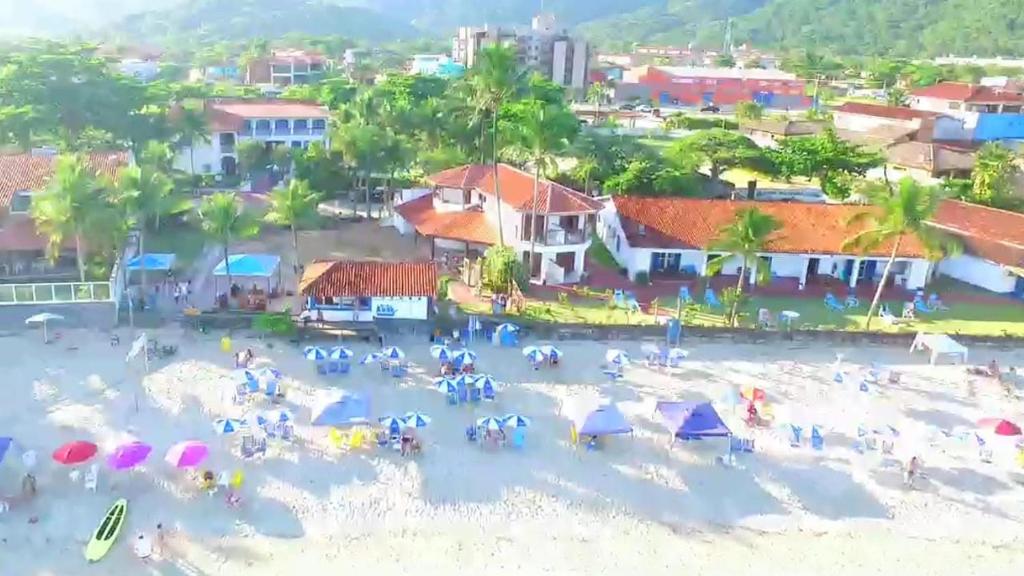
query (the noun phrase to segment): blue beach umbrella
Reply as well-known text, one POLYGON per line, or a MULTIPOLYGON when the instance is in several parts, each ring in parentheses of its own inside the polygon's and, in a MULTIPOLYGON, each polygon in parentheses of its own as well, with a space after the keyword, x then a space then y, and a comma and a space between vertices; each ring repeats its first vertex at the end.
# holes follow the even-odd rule
POLYGON ((430 417, 420 412, 410 411, 401 419, 406 427, 423 428, 430 424, 432 420, 430 417))
POLYGON ((235 433, 243 427, 243 422, 236 419, 226 418, 228 419, 218 419, 213 422, 213 428, 218 435, 223 435, 235 433))
POLYGON ((259 390, 259 378, 255 372, 248 370, 239 370, 235 372, 235 379, 242 382, 251 393, 259 390))
POLYGON ((502 429, 504 425, 502 420, 498 418, 489 416, 487 417, 482 417, 475 422, 478 427, 483 427, 488 430, 497 430, 502 429))
POLYGON ((439 345, 435 345, 430 347, 430 353, 433 358, 437 359, 442 362, 446 362, 450 361, 452 356, 452 352, 447 346, 439 345))
POLYGON ((500 334, 507 333, 517 333, 520 329, 517 325, 509 323, 503 323, 496 327, 496 332, 500 334))
POLYGON ((317 361, 322 361, 327 359, 327 352, 323 349, 319 347, 311 346, 307 346, 304 350, 303 354, 306 359, 317 361))
POLYGON ((9 437, 0 437, 0 462, 2 462, 6 454, 13 443, 13 439, 9 437))
POLYGON ((563 352, 559 349, 551 345, 544 345, 539 348, 540 352, 548 357, 556 360, 560 360, 563 356, 563 352))
POLYGON ((243 426, 263 428, 268 424, 268 420, 265 415, 257 412, 251 412, 242 417, 240 424, 243 426))
POLYGON ((405 356, 404 352, 400 348, 393 346, 383 349, 382 352, 384 358, 391 360, 402 360, 405 356))
POLYGON ((342 346, 336 346, 331 348, 328 354, 328 358, 332 360, 340 361, 352 359, 353 355, 352 351, 342 346))
POLYGON ((265 420, 272 423, 286 423, 292 421, 293 417, 289 411, 284 409, 272 409, 264 412, 262 415, 265 420))
POLYGON ((453 380, 453 381, 458 388, 467 388, 474 387, 476 384, 477 376, 470 374, 461 374, 453 380))
POLYGON ((452 362, 456 367, 460 367, 466 364, 474 364, 477 358, 477 354, 470 350, 464 349, 454 353, 452 357, 452 362))
POLYGON ((284 375, 277 369, 273 367, 264 367, 257 371, 255 375, 260 382, 278 382, 284 375))
POLYGON ((609 349, 606 353, 605 358, 607 362, 623 366, 628 365, 630 360, 627 353, 618 349, 609 349))
POLYGON ((528 427, 531 423, 530 419, 524 416, 513 414, 507 414, 502 420, 504 426, 516 428, 523 428, 528 427))
POLYGON ((384 357, 381 353, 377 352, 371 352, 373 353, 368 353, 363 356, 360 363, 364 365, 380 362, 384 357))
POLYGON ((538 363, 544 361, 545 357, 543 352, 538 347, 534 346, 528 346, 523 349, 523 355, 532 363, 538 363))
POLYGON ((452 379, 442 377, 434 380, 434 383, 438 390, 446 394, 457 394, 458 390, 458 387, 452 379))
POLYGON ((498 382, 491 375, 480 375, 474 380, 474 385, 482 390, 485 396, 489 395, 493 395, 498 382))
POLYGON ((390 433, 397 434, 405 424, 404 419, 388 415, 390 416, 379 417, 378 422, 387 429, 388 429, 390 433))

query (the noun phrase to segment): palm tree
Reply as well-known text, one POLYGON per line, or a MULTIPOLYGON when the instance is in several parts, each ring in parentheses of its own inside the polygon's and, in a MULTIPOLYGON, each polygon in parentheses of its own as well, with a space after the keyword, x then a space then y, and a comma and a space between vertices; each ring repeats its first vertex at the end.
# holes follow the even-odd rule
POLYGON ((595 115, 594 124, 597 125, 600 120, 600 115, 601 105, 607 97, 608 93, 608 87, 602 82, 595 82, 588 87, 586 95, 587 100, 595 105, 595 115))
POLYGON ((297 231, 298 227, 314 219, 317 213, 317 206, 321 198, 319 194, 310 190, 308 182, 303 180, 293 179, 287 188, 276 189, 269 194, 269 210, 264 217, 265 221, 275 225, 288 226, 291 232, 294 261, 294 269, 297 273, 300 268, 297 231))
MULTIPOLYGON (((736 288, 737 296, 730 308, 728 319, 730 324, 735 324, 739 300, 738 296, 742 294, 747 269, 756 266, 759 253, 763 252, 767 243, 772 235, 781 228, 781 224, 772 216, 762 212, 756 208, 749 208, 738 211, 732 223, 722 228, 717 239, 710 246, 713 250, 726 252, 708 262, 708 269, 712 274, 720 271, 726 262, 738 258, 741 262, 736 288)), ((770 269, 766 267, 757 267, 757 281, 761 283, 766 282, 770 276, 770 269)))
POLYGON ((260 38, 258 39, 253 39, 246 50, 241 56, 239 61, 245 68, 245 84, 252 84, 251 75, 251 67, 253 63, 270 55, 270 48, 269 41, 265 39, 260 38))
POLYGON ((890 254, 885 266, 870 307, 864 328, 868 330, 877 311, 882 293, 902 244, 908 238, 914 238, 923 246, 929 259, 936 260, 944 255, 957 254, 963 247, 955 240, 927 224, 934 216, 943 197, 940 188, 924 186, 907 177, 899 181, 894 191, 887 182, 867 187, 861 191, 872 201, 875 209, 866 209, 852 216, 847 224, 860 230, 843 243, 843 250, 853 250, 869 251, 891 244, 890 254))
MULTIPOLYGON (((492 165, 496 202, 501 205, 500 181, 498 171, 498 122, 499 112, 503 103, 515 95, 522 83, 522 76, 517 67, 517 57, 513 48, 500 45, 493 45, 480 50, 479 63, 475 66, 471 80, 474 91, 474 100, 478 108, 490 115, 492 123, 492 165)), ((503 228, 499 209, 498 221, 499 244, 504 245, 503 228)))
POLYGON ((259 230, 259 225, 244 209, 239 199, 234 193, 226 192, 218 192, 204 198, 199 209, 202 229, 212 238, 221 243, 225 265, 225 270, 229 286, 232 284, 229 262, 229 249, 231 241, 236 238, 248 238, 256 235, 259 230))
MULTIPOLYGON (((161 216, 187 211, 192 206, 187 199, 173 197, 173 183, 170 177, 151 166, 140 167, 136 166, 128 166, 119 170, 116 184, 108 188, 110 202, 123 210, 127 221, 139 230, 139 255, 145 255, 145 242, 147 226, 151 221, 155 221, 158 228, 161 216)), ((142 267, 141 274, 142 293, 146 295, 147 281, 146 269, 142 267)))
POLYGON ((101 195, 97 193, 97 183, 94 173, 83 156, 65 155, 56 158, 54 174, 47 189, 33 198, 30 211, 38 230, 48 237, 47 253, 53 261, 59 257, 62 247, 69 238, 73 238, 75 244, 76 260, 80 281, 86 281, 84 243, 86 235, 95 231, 94 225, 105 220, 102 215, 108 208, 101 195))
POLYGON ((194 149, 197 144, 211 141, 205 114, 201 111, 182 106, 180 114, 176 118, 174 128, 178 136, 178 148, 185 146, 189 147, 190 172, 194 186, 195 174, 194 149))

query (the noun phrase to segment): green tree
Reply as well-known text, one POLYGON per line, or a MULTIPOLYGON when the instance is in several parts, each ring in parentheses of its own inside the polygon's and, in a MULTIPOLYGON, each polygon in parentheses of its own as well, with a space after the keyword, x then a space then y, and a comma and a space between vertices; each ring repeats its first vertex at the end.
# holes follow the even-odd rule
POLYGON ((603 82, 594 82, 588 87, 586 95, 587 101, 593 104, 595 108, 595 113, 594 124, 600 124, 601 104, 607 101, 610 90, 603 82))
POLYGON ((508 246, 496 245, 490 247, 485 251, 482 269, 482 282, 487 289, 496 294, 510 294, 513 282, 523 286, 526 278, 521 260, 515 250, 508 246))
POLYGON ((177 134, 177 145, 179 149, 187 146, 189 150, 189 171, 194 183, 196 173, 195 169, 194 154, 195 146, 210 141, 210 136, 205 115, 201 110, 196 110, 186 107, 182 107, 179 114, 174 117, 172 129, 177 134))
POLYGON ((255 63, 268 57, 271 52, 269 41, 263 38, 254 38, 240 58, 239 62, 245 69, 245 80, 246 84, 253 84, 253 79, 252 68, 255 63))
POLYGON ((265 145, 261 142, 254 140, 246 140, 236 144, 236 153, 238 160, 238 165, 239 171, 245 179, 250 179, 256 171, 265 168, 269 162, 268 152, 265 145))
POLYGON ((889 106, 898 107, 902 107, 907 106, 909 101, 907 92, 902 88, 896 86, 889 88, 886 92, 886 101, 889 106))
POLYGON ((891 246, 890 253, 868 312, 865 329, 870 331, 871 323, 877 313, 881 296, 901 247, 906 239, 914 238, 923 246, 929 258, 935 260, 947 255, 959 253, 961 247, 957 242, 928 224, 932 220, 943 197, 939 187, 925 187, 908 177, 903 179, 892 190, 888 184, 877 183, 863 190, 875 207, 857 213, 846 224, 857 231, 843 243, 842 250, 859 250, 865 252, 891 246))
POLYGON ((781 141, 778 149, 768 152, 769 158, 784 177, 800 176, 817 179, 824 193, 834 199, 845 200, 851 192, 852 177, 864 175, 868 170, 882 165, 884 161, 880 154, 866 150, 839 138, 834 129, 830 128, 816 136, 788 138, 781 141))
POLYGON ((970 201, 988 206, 1001 207, 1009 207, 1009 200, 1014 192, 1013 178, 1017 171, 1017 158, 1013 151, 998 143, 986 143, 978 152, 971 180, 970 201))
MULTIPOLYGON (((470 80, 474 93, 474 102, 476 107, 491 117, 491 129, 492 167, 496 200, 501 205, 500 180, 498 176, 498 128, 499 112, 506 101, 514 97, 521 87, 523 79, 518 69, 516 53, 513 48, 499 45, 485 47, 479 52, 478 62, 471 72, 470 80)), ((499 210, 498 221, 499 244, 504 244, 503 228, 499 210)))
POLYGON ((770 268, 765 266, 757 266, 759 254, 765 251, 766 245, 774 234, 781 229, 781 225, 774 217, 755 208, 746 208, 738 212, 733 222, 722 228, 716 240, 711 244, 711 248, 726 253, 710 260, 707 266, 711 274, 720 272, 726 262, 736 259, 741 261, 737 284, 735 288, 737 296, 730 307, 727 319, 731 326, 735 324, 746 275, 748 269, 756 269, 755 276, 759 283, 767 282, 770 277, 770 268))
POLYGON ((374 124, 361 125, 354 123, 342 126, 334 140, 334 145, 338 146, 346 160, 352 165, 357 174, 361 173, 364 187, 365 197, 366 217, 371 218, 371 185, 374 173, 383 163, 382 154, 389 136, 385 130, 374 124))
POLYGON ((737 104, 735 111, 735 117, 740 120, 756 121, 762 119, 763 115, 763 107, 752 101, 745 101, 737 104))
POLYGON ((709 167, 711 181, 718 186, 721 173, 732 168, 744 166, 754 167, 760 165, 764 157, 762 150, 747 137, 739 133, 721 129, 713 129, 696 132, 673 143, 665 153, 666 157, 678 167, 709 167))
POLYGON ((245 210, 240 200, 234 193, 226 192, 218 192, 204 198, 199 208, 198 213, 203 231, 212 239, 220 243, 222 248, 228 285, 232 285, 232 279, 229 261, 230 244, 233 240, 254 237, 259 231, 258 222, 245 210))
POLYGON ((301 265, 299 258, 298 241, 298 228, 315 220, 317 213, 317 206, 320 200, 321 196, 315 192, 311 191, 308 183, 302 180, 292 179, 287 188, 279 189, 272 191, 269 196, 269 209, 264 218, 266 222, 276 225, 289 227, 291 234, 294 262, 293 269, 297 273, 301 265))
POLYGON ((723 53, 718 55, 715 59, 714 63, 716 67, 725 68, 732 68, 736 66, 736 60, 731 54, 727 54, 723 53))
POLYGON ((65 155, 57 158, 55 162, 54 174, 47 188, 41 193, 34 196, 31 205, 30 212, 37 228, 48 240, 47 251, 51 259, 57 259, 65 242, 70 239, 74 240, 76 261, 81 282, 86 281, 85 250, 89 235, 96 232, 96 224, 103 220, 104 212, 109 209, 97 191, 97 181, 94 173, 83 156, 65 155))

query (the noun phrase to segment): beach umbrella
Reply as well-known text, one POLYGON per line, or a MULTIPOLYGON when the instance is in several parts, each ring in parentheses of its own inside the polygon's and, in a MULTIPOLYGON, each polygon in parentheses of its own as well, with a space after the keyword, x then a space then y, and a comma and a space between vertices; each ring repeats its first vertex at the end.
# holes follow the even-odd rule
POLYGON ((609 349, 606 353, 605 358, 607 362, 623 366, 628 365, 630 359, 627 353, 618 349, 609 349))
POLYGON ((373 353, 368 353, 363 356, 360 363, 364 365, 380 362, 384 357, 382 353, 378 352, 371 352, 373 353))
POLYGON ((341 361, 342 360, 350 360, 354 355, 352 351, 342 346, 335 346, 330 349, 328 356, 331 360, 341 361))
POLYGON ((368 395, 353 393, 345 393, 340 396, 321 403, 312 410, 311 424, 315 426, 325 426, 340 427, 366 424, 370 421, 371 407, 371 400, 368 395))
POLYGON ((405 422, 400 418, 388 415, 390 416, 379 417, 378 422, 392 433, 398 433, 405 424, 405 422))
POLYGON ((43 328, 44 342, 48 342, 48 323, 52 321, 59 321, 64 320, 63 316, 56 314, 46 312, 37 314, 30 317, 25 320, 25 325, 30 325, 41 324, 43 328))
POLYGON ((308 346, 304 349, 303 354, 306 359, 317 361, 322 361, 327 359, 327 352, 323 349, 319 347, 313 346, 308 346))
POLYGON ((457 368, 467 364, 474 364, 477 358, 477 354, 470 350, 464 349, 454 353, 452 357, 452 362, 457 368))
POLYGON ((465 388, 474 387, 476 384, 477 376, 472 374, 461 374, 453 380, 453 381, 458 388, 465 388))
POLYGON ((528 346, 523 349, 523 355, 532 363, 537 363, 542 362, 545 358, 544 354, 540 348, 533 346, 528 346))
POLYGON ((501 419, 494 417, 489 416, 480 418, 475 422, 478 427, 482 427, 488 430, 497 430, 502 429, 504 425, 501 419))
POLYGON ((251 427, 264 428, 268 423, 268 418, 263 414, 255 411, 251 411, 244 416, 241 421, 236 421, 239 427, 251 427))
POLYGON ((383 357, 389 360, 402 360, 405 356, 404 352, 399 348, 394 346, 392 346, 382 350, 383 357))
POLYGON ((458 387, 452 379, 443 377, 441 378, 437 378, 434 382, 438 390, 446 394, 458 394, 458 387))
POLYGON ((977 422, 978 428, 989 431, 999 436, 1018 436, 1022 434, 1021 428, 1016 424, 1007 420, 999 418, 984 418, 977 422))
POLYGON ((284 375, 277 369, 273 367, 264 367, 257 371, 255 375, 259 381, 279 381, 284 375))
POLYGON ((489 375, 477 375, 474 381, 474 385, 479 388, 484 389, 488 388, 491 389, 495 388, 498 384, 497 380, 493 376, 489 375))
POLYGON ((684 350, 680 348, 671 348, 668 352, 668 358, 671 360, 679 360, 687 358, 689 355, 689 351, 684 350))
POLYGON ((239 370, 235 372, 235 380, 243 382, 250 392, 254 392, 259 390, 259 379, 257 375, 254 371, 246 370, 239 370))
POLYGON ((91 459, 97 453, 97 446, 93 443, 80 440, 66 443, 53 452, 52 456, 54 460, 62 464, 69 465, 74 465, 83 463, 91 459))
POLYGON ((405 427, 419 428, 423 428, 430 424, 432 420, 430 417, 420 412, 411 411, 406 413, 402 419, 405 427))
POLYGON ((430 353, 433 358, 437 359, 442 362, 446 362, 450 361, 452 356, 452 352, 447 346, 439 345, 435 345, 430 347, 430 353))
POLYGON ((519 331, 520 329, 517 325, 509 323, 504 323, 496 326, 496 332, 500 334, 505 333, 514 333, 519 331))
POLYGON ((13 443, 13 439, 9 437, 0 437, 0 462, 1 464, 7 452, 13 443))
POLYGON ((228 418, 226 420, 225 418, 214 420, 213 425, 214 431, 219 435, 224 435, 236 432, 243 427, 244 423, 240 420, 228 418))
POLYGON ((515 414, 507 414, 502 420, 503 425, 506 426, 516 428, 524 428, 529 426, 531 422, 529 418, 515 414))
POLYGON ((742 398, 751 402, 764 402, 766 399, 766 394, 763 389, 749 385, 744 385, 740 391, 740 395, 742 398))
POLYGON ((555 360, 560 360, 563 356, 563 352, 559 349, 551 345, 543 345, 539 347, 540 352, 545 356, 551 358, 555 360))
POLYGON ((152 450, 152 446, 142 442, 134 441, 117 446, 113 453, 108 456, 107 461, 108 467, 115 470, 123 470, 132 468, 144 462, 148 457, 152 450))
POLYGON ((265 411, 262 415, 267 422, 274 423, 285 423, 293 421, 293 416, 287 409, 273 409, 265 411))
POLYGON ((199 465, 209 456, 209 449, 203 442, 197 441, 183 441, 172 446, 165 455, 165 461, 173 466, 180 468, 191 468, 199 465))

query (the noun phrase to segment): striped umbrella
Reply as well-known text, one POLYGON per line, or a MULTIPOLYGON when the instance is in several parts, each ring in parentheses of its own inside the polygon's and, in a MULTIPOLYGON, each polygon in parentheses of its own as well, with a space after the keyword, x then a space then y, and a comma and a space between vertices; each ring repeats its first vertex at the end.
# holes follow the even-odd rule
POLYGON ((373 353, 368 353, 363 356, 360 363, 364 365, 380 362, 384 357, 382 353, 376 352, 371 352, 373 353))
POLYGON ((457 368, 467 364, 474 364, 477 358, 477 354, 470 350, 464 349, 454 353, 452 360, 453 363, 457 368))
POLYGON ((244 423, 240 420, 229 418, 225 418, 214 420, 213 425, 214 431, 219 435, 233 434, 243 427, 244 423))
POLYGON ((545 360, 545 356, 541 349, 535 346, 528 346, 523 349, 523 355, 532 363, 539 363, 545 360))
POLYGON ((487 417, 482 417, 475 422, 478 427, 483 427, 489 430, 498 430, 503 428, 504 424, 501 419, 494 417, 489 416, 487 417))
POLYGON ((404 419, 388 415, 390 416, 379 417, 378 422, 392 433, 398 433, 405 424, 404 419))
POLYGON ((623 366, 628 365, 630 360, 627 353, 618 349, 609 349, 606 353, 605 358, 607 362, 623 366))
POLYGON ((503 323, 496 327, 496 332, 501 333, 514 333, 519 331, 520 329, 517 325, 509 323, 503 323))
POLYGON ((540 352, 548 357, 556 360, 560 360, 563 356, 562 351, 552 345, 544 345, 539 348, 540 352))
POLYGON ((262 428, 268 424, 268 418, 263 414, 254 411, 245 415, 241 421, 241 426, 244 426, 262 428))
POLYGON ((507 414, 502 420, 504 426, 516 428, 524 428, 529 426, 531 422, 527 417, 515 414, 507 414))
POLYGON ((268 422, 273 423, 286 423, 293 420, 293 415, 288 410, 282 409, 271 409, 262 413, 262 417, 268 422))
POLYGON ((434 383, 438 390, 446 394, 458 394, 458 388, 455 382, 449 378, 442 377, 434 379, 434 383))
POLYGON ((485 395, 493 393, 498 383, 491 375, 480 375, 474 380, 474 385, 484 391, 485 395))
POLYGON ((405 356, 404 352, 400 348, 393 346, 383 349, 382 353, 385 358, 391 360, 402 360, 405 356))
POLYGON ((327 352, 323 349, 319 347, 313 346, 308 346, 304 349, 303 354, 306 359, 317 361, 322 361, 327 359, 327 352))
POLYGON ((442 362, 446 362, 450 361, 452 356, 452 352, 447 346, 439 345, 435 345, 430 347, 430 353, 433 358, 437 359, 442 362))
POLYGON ((472 374, 461 374, 453 380, 455 384, 458 388, 467 388, 474 387, 476 384, 477 376, 472 374))
POLYGON ((420 412, 410 411, 402 419, 406 427, 419 428, 423 428, 430 424, 432 420, 430 417, 420 412))
POLYGON ((346 360, 350 360, 353 356, 353 352, 350 350, 342 346, 336 346, 331 348, 328 354, 329 359, 339 361, 346 360))

